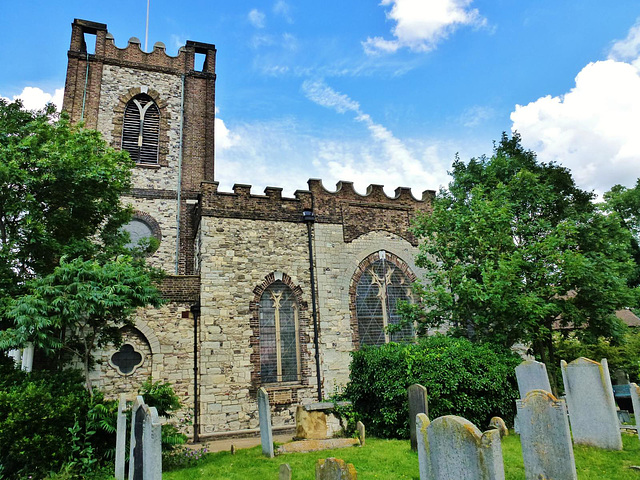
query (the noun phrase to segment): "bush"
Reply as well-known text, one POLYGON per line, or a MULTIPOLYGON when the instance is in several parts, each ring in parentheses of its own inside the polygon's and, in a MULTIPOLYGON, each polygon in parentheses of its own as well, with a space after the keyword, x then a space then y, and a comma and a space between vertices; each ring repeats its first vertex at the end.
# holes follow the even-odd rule
POLYGON ((434 419, 443 415, 459 415, 471 421, 481 429, 486 428, 492 416, 501 416, 508 424, 512 423, 515 412, 515 401, 518 397, 515 367, 522 361, 515 353, 487 344, 474 344, 465 339, 438 335, 421 339, 417 344, 401 344, 391 343, 377 347, 365 347, 352 353, 350 380, 343 395, 352 402, 355 411, 372 435, 387 438, 409 438, 407 388, 415 382, 428 388, 429 418, 434 419))

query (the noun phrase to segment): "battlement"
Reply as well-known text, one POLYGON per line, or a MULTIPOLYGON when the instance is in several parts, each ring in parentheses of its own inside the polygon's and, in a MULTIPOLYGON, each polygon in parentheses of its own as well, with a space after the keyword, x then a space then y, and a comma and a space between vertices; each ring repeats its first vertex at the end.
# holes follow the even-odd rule
POLYGON ((215 76, 215 60, 216 50, 215 45, 201 42, 187 41, 185 46, 181 47, 176 56, 167 55, 165 45, 161 42, 156 42, 151 52, 143 52, 140 40, 134 36, 130 38, 125 48, 116 47, 114 36, 108 32, 106 24, 98 23, 76 18, 72 24, 72 35, 70 49, 68 53, 69 59, 74 58, 129 67, 175 74, 208 75, 215 76), (195 70, 196 63, 195 58, 196 54, 204 54, 204 60, 202 70, 195 70), (95 51, 92 53, 88 51, 87 40, 90 35, 95 37, 95 51))
POLYGON ((312 209, 312 197, 310 191, 297 190, 294 194, 295 198, 282 197, 282 188, 274 187, 266 187, 263 195, 251 194, 251 185, 237 184, 233 185, 233 192, 218 192, 219 182, 203 182, 201 188, 200 208, 203 216, 212 216, 228 218, 298 222, 303 222, 303 211, 312 209))
POLYGON ((336 190, 332 192, 323 186, 322 180, 318 179, 308 179, 309 190, 314 194, 314 197, 322 197, 333 198, 337 200, 356 201, 365 201, 386 203, 390 201, 400 204, 410 204, 428 202, 429 204, 435 195, 435 191, 431 190, 426 190, 422 192, 422 197, 418 199, 414 197, 410 188, 404 187, 395 188, 395 197, 389 197, 384 191, 384 185, 372 184, 368 186, 364 195, 360 194, 356 192, 352 182, 346 181, 339 181, 336 185, 336 190))

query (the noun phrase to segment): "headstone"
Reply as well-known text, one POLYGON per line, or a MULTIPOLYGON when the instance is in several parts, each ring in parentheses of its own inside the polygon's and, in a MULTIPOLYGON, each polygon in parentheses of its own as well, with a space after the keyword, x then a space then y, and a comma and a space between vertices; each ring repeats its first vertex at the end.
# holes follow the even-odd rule
POLYGON ((317 410, 307 411, 304 406, 299 405, 296 409, 295 419, 296 421, 296 438, 301 439, 322 439, 327 438, 327 418, 324 411, 317 410))
POLYGON ((629 377, 625 370, 619 369, 618 369, 614 371, 614 384, 617 385, 625 385, 629 383, 629 377))
POLYGON ((516 401, 519 418, 521 422, 520 433, 526 480, 550 479, 557 480, 577 480, 577 476, 565 401, 556 399, 550 392, 542 390, 531 390, 524 399, 516 401))
POLYGON ((271 414, 268 396, 266 389, 260 388, 257 395, 259 416, 259 421, 262 449, 262 451, 265 456, 272 458, 274 457, 274 451, 271 418, 271 414))
POLYGON ((428 432, 427 430, 430 422, 426 414, 418 414, 416 417, 416 428, 417 442, 420 480, 432 480, 431 465, 428 437, 428 432))
POLYGON ((121 393, 119 401, 117 416, 116 444, 115 459, 115 476, 116 480, 124 480, 125 476, 126 438, 127 420, 125 411, 126 407, 126 395, 121 393))
POLYGON ((235 455, 236 453, 236 447, 233 443, 230 448, 230 451, 231 455, 235 455))
POLYGON ((635 418, 636 428, 639 437, 640 439, 640 387, 635 383, 630 383, 630 391, 633 409, 635 418))
POLYGON ((500 437, 508 436, 509 432, 504 421, 501 417, 492 417, 489 424, 489 428, 497 429, 500 433, 500 437))
POLYGON ((156 408, 147 406, 142 396, 137 396, 132 409, 132 419, 130 445, 129 480, 161 480, 162 476, 161 431, 161 426, 156 408))
POLYGON ((365 444, 365 428, 364 424, 360 421, 358 421, 356 425, 359 441, 360 439, 360 446, 364 446, 365 444))
POLYGON ((319 459, 316 463, 316 480, 357 480, 357 473, 353 464, 348 464, 343 460, 331 457, 326 459, 319 459))
POLYGON ((281 464, 279 470, 279 480, 292 480, 292 471, 291 467, 287 464, 281 464))
POLYGON ((551 392, 551 389, 545 364, 534 360, 532 361, 525 361, 518 365, 515 369, 519 392, 520 398, 524 399, 529 391, 539 389, 551 392))
POLYGON ((563 360, 561 366, 573 439, 575 444, 584 444, 606 449, 617 450, 622 450, 622 442, 613 391, 606 358, 600 363, 582 357, 568 364, 563 360))
MULTIPOLYGON (((426 426, 426 439, 423 433, 420 443, 419 459, 421 480, 501 480, 505 479, 500 437, 499 431, 494 429, 489 430, 483 433, 472 423, 462 417, 454 416, 444 416, 438 418, 426 426)), ((426 416, 419 415, 420 429, 424 429, 427 421, 426 416)))
POLYGON ((417 451, 416 420, 416 416, 421 413, 428 416, 428 404, 427 391, 424 386, 417 384, 413 384, 407 390, 409 409, 409 420, 410 432, 411 448, 413 451, 417 451))

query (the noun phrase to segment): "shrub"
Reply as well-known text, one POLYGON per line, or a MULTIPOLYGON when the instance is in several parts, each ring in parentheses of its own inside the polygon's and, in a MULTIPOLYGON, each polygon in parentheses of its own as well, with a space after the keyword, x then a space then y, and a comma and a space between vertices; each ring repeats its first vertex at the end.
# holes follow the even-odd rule
POLYGON ((416 382, 427 388, 429 403, 429 418, 434 419, 443 415, 459 415, 469 420, 483 430, 492 416, 500 416, 508 423, 512 423, 515 412, 515 401, 518 397, 515 367, 522 361, 515 353, 487 344, 475 344, 465 339, 438 335, 422 339, 416 344, 401 344, 391 343, 377 347, 364 347, 352 353, 350 381, 345 390, 345 397, 352 401, 354 409, 372 435, 387 438, 405 438, 409 436, 408 417, 407 388, 416 382))

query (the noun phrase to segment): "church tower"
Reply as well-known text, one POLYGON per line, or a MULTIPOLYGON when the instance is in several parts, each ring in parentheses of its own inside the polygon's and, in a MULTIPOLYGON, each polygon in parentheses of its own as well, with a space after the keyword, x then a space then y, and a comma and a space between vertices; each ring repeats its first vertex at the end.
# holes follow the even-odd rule
POLYGON ((117 47, 105 24, 76 19, 73 23, 63 107, 74 123, 83 122, 87 127, 99 130, 108 144, 117 149, 127 150, 136 164, 133 174, 133 187, 130 198, 124 199, 135 208, 134 219, 128 227, 132 238, 152 236, 159 240, 158 249, 150 259, 151 263, 170 273, 181 275, 193 273, 194 256, 193 247, 194 229, 196 224, 195 209, 201 182, 214 180, 215 63, 216 50, 214 45, 188 40, 175 57, 167 55, 163 43, 157 42, 151 52, 143 52, 139 38, 132 37, 125 48, 117 47))

